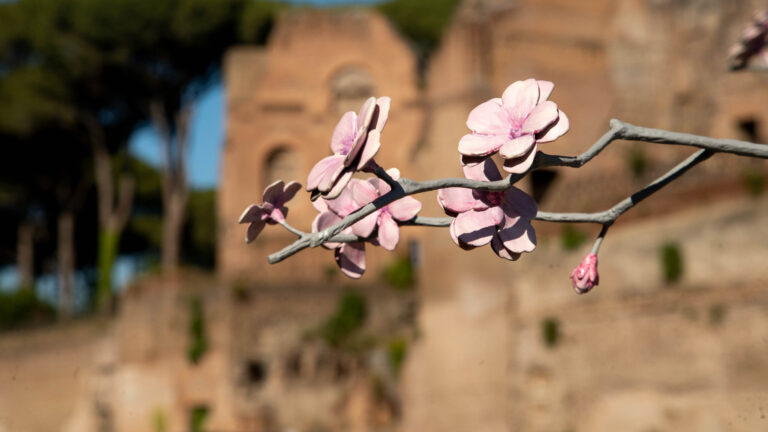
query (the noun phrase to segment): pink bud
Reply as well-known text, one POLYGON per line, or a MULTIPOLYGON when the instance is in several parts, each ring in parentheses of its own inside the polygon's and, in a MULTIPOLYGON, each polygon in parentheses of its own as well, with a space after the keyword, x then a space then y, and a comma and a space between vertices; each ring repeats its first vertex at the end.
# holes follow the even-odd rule
POLYGON ((599 283, 599 275, 597 269, 597 255, 593 253, 589 253, 583 260, 580 265, 573 270, 570 276, 572 280, 573 287, 577 294, 583 294, 589 292, 593 287, 599 283))

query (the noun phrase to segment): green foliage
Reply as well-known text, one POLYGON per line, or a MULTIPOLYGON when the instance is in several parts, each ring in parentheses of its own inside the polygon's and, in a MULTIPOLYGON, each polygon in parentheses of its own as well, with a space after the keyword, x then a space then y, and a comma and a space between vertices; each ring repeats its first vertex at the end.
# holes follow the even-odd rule
POLYGON ((393 0, 381 4, 377 6, 380 12, 387 16, 405 37, 410 40, 421 60, 423 66, 429 56, 439 44, 445 30, 449 24, 454 12, 460 1, 456 0, 393 0))
POLYGON ((403 364, 406 357, 408 346, 406 340, 402 338, 398 338, 390 342, 388 346, 388 355, 390 366, 392 370, 396 376, 400 373, 403 364))
POLYGON ((627 156, 627 164, 630 171, 635 179, 641 178, 646 171, 648 166, 648 162, 645 154, 643 149, 639 146, 633 146, 630 150, 627 156))
POLYGON ((194 190, 189 193, 187 204, 187 211, 186 224, 182 241, 183 257, 186 261, 204 268, 213 269, 215 256, 216 234, 216 190, 194 190))
POLYGON ((562 228, 561 237, 561 243, 563 250, 568 251, 572 251, 577 249, 585 242, 587 238, 586 234, 582 231, 569 224, 565 224, 562 228))
POLYGON ((257 0, 251 0, 245 5, 240 22, 240 36, 245 42, 259 44, 265 44, 276 19, 277 14, 282 10, 290 6, 284 2, 257 0))
POLYGON ((334 347, 343 347, 349 340, 364 324, 367 317, 367 306, 365 298, 359 294, 351 291, 343 294, 339 300, 335 311, 322 326, 320 331, 323 338, 328 344, 334 347))
POLYGON ((40 300, 32 289, 20 289, 12 293, 4 293, 0 292, 0 330, 6 330, 53 322, 56 316, 54 308, 40 300))
POLYGON ((168 428, 167 423, 167 417, 164 411, 158 408, 154 411, 153 416, 153 428, 154 432, 167 432, 168 428))
POLYGON ((552 348, 556 346, 559 341, 561 336, 560 331, 560 323, 558 319, 553 317, 549 317, 541 321, 541 334, 542 340, 545 346, 552 348))
POLYGON ((393 288, 399 290, 408 290, 413 288, 416 281, 415 272, 410 259, 406 256, 398 256, 388 265, 384 267, 381 273, 381 278, 389 285, 393 288))
POLYGON ((762 195, 765 189, 765 175, 759 171, 755 170, 748 170, 743 173, 742 177, 744 186, 752 197, 758 197, 762 195))
POLYGON ((683 274, 684 270, 682 252, 679 246, 675 243, 670 242, 662 246, 660 250, 660 257, 663 281, 667 284, 673 284, 679 281, 683 274))
POLYGON ((209 413, 209 408, 206 406, 196 406, 190 411, 190 415, 189 419, 190 423, 190 427, 189 428, 190 432, 204 432, 205 430, 204 425, 209 413))
POLYGON ((726 314, 727 310, 725 305, 721 303, 717 303, 711 305, 709 309, 709 320, 711 325, 715 326, 719 326, 724 321, 726 314))
POLYGON ((112 230, 102 229, 99 233, 98 264, 98 278, 95 303, 98 310, 105 311, 108 307, 111 301, 112 291, 112 269, 117 256, 119 240, 119 233, 112 230))
POLYGON ((208 342, 205 330, 205 317, 202 302, 199 297, 194 297, 190 299, 189 308, 189 336, 188 359, 192 364, 197 364, 208 348, 208 342))

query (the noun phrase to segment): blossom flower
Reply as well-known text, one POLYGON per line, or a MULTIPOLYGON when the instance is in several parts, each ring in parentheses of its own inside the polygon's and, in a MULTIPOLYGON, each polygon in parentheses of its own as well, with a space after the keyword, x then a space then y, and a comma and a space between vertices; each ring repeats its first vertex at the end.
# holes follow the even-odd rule
POLYGON ((583 294, 588 292, 599 283, 599 275, 597 269, 598 260, 596 253, 591 253, 586 255, 581 264, 574 269, 569 277, 572 279, 573 287, 577 294, 583 294))
MULTIPOLYGON (((467 250, 490 243, 493 250, 499 257, 513 261, 519 258, 522 252, 532 252, 536 245, 535 233, 530 223, 537 213, 536 201, 519 189, 512 186, 504 191, 481 191, 464 188, 449 188, 438 190, 438 202, 447 214, 455 217, 450 225, 450 235, 456 244, 467 250)), ((464 173, 467 178, 483 181, 496 181, 502 178, 494 162, 489 158, 479 164, 464 166, 464 173)))
MULTIPOLYGON (((387 250, 394 250, 399 240, 399 227, 397 221, 404 222, 414 218, 422 208, 421 203, 412 197, 406 196, 391 203, 376 211, 369 217, 374 216, 378 230, 376 242, 387 250)), ((361 204, 366 204, 391 191, 391 187, 384 181, 378 178, 372 178, 352 189, 353 197, 361 204)), ((400 176, 399 170, 392 168, 386 172, 396 181, 400 176)))
POLYGON ((733 70, 745 69, 752 58, 760 58, 762 62, 768 64, 768 9, 755 14, 749 24, 742 33, 741 40, 732 47, 729 53, 729 67, 733 70))
POLYGON ((547 100, 555 86, 552 82, 529 79, 524 81, 518 81, 507 87, 501 98, 495 98, 481 104, 471 111, 466 122, 467 126, 473 132, 461 138, 458 147, 465 164, 474 164, 473 159, 486 157, 498 152, 505 160, 503 170, 512 173, 522 173, 528 170, 532 164, 537 150, 538 143, 550 142, 566 133, 569 129, 569 120, 554 102, 547 100))
POLYGON ((245 239, 246 243, 252 242, 260 233, 266 224, 276 224, 284 221, 289 209, 283 205, 291 200, 302 186, 297 182, 292 182, 285 184, 281 179, 267 186, 263 194, 263 204, 251 204, 242 214, 239 219, 240 224, 246 223, 250 224, 247 230, 245 239))
POLYGON ((338 197, 349 182, 354 172, 365 169, 380 148, 380 134, 387 120, 391 99, 387 97, 376 98, 370 97, 363 105, 358 114, 350 111, 344 114, 334 130, 330 147, 334 154, 319 161, 311 170, 308 176, 306 189, 312 193, 311 198, 313 202, 319 195, 331 200, 338 197))

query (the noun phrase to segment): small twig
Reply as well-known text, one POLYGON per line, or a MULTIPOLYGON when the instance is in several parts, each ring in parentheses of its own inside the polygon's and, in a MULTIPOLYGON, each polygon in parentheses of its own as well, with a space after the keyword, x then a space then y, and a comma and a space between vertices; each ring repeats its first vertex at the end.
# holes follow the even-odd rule
POLYGON ((596 255, 598 252, 606 234, 611 225, 612 224, 604 224, 592 248, 590 253, 596 255))
POLYGON ((279 222, 285 229, 292 233, 296 235, 300 238, 308 234, 306 233, 305 233, 293 227, 287 223, 288 222, 284 220, 280 222, 279 222))

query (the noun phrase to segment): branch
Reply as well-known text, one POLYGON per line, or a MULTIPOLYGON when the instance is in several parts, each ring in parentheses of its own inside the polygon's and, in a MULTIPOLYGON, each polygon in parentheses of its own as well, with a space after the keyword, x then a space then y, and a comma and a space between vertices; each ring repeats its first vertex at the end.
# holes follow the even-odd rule
MULTIPOLYGON (((578 156, 565 156, 551 155, 539 152, 536 156, 532 169, 554 166, 581 167, 595 157, 612 142, 618 139, 633 140, 661 144, 683 145, 697 147, 701 149, 661 177, 608 210, 597 213, 558 213, 538 212, 536 219, 554 222, 589 222, 610 225, 622 214, 696 165, 718 152, 768 159, 768 146, 749 142, 730 139, 718 139, 636 126, 614 119, 610 123, 610 129, 586 151, 578 156)), ((301 237, 290 245, 268 257, 268 263, 277 263, 308 247, 316 247, 328 241, 335 241, 343 230, 370 214, 403 197, 429 191, 454 187, 491 191, 507 190, 527 173, 511 175, 500 181, 487 182, 458 178, 448 178, 419 182, 404 178, 394 181, 380 168, 373 172, 393 187, 391 191, 351 213, 336 224, 318 233, 309 234, 293 232, 301 237)), ((450 222, 450 218, 417 218, 406 225, 447 226, 450 222)), ((349 241, 365 240, 351 235, 349 241)))

